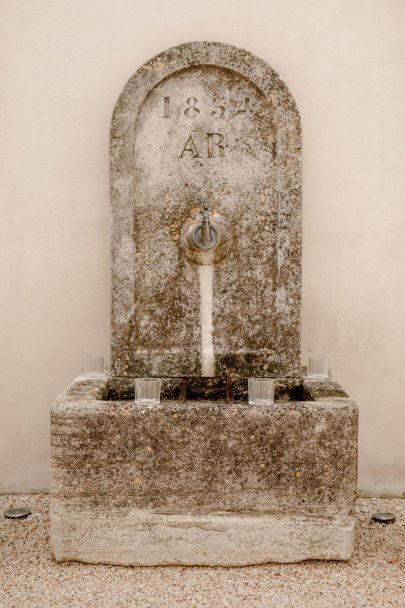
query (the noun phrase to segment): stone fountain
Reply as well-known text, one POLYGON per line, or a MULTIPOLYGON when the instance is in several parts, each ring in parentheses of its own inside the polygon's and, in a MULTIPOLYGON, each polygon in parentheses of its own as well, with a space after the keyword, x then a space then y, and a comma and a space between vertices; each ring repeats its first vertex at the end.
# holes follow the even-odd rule
POLYGON ((285 84, 269 65, 242 49, 219 43, 195 42, 172 48, 143 65, 129 80, 116 104, 111 126, 112 269, 112 367, 110 376, 78 377, 52 407, 51 541, 56 559, 129 565, 187 564, 225 566, 318 559, 349 559, 353 550, 357 463, 357 407, 336 382, 312 380, 302 374, 300 348, 301 270, 301 125, 295 102, 285 84), (254 407, 247 402, 247 380, 249 376, 275 379, 276 404, 254 407), (162 378, 161 404, 147 407, 133 403, 135 377, 162 378))

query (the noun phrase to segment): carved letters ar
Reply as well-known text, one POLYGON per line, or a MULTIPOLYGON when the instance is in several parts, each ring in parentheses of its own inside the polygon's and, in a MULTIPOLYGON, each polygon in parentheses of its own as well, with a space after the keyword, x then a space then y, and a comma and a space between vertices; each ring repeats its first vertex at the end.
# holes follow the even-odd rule
POLYGON ((183 158, 188 152, 192 158, 199 158, 203 157, 209 158, 224 157, 226 156, 225 149, 224 135, 220 133, 206 133, 206 154, 201 154, 192 135, 189 136, 179 158, 183 158))

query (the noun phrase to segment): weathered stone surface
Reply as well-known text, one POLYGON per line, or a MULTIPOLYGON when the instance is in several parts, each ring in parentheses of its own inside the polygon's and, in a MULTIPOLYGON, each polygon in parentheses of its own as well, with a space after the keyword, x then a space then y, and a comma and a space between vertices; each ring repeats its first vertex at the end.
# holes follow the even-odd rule
POLYGON ((224 44, 196 42, 182 45, 162 53, 140 68, 127 83, 116 105, 111 128, 111 170, 113 289, 112 320, 112 363, 114 376, 140 376, 177 377, 206 375, 236 378, 250 375, 284 377, 300 376, 301 232, 301 132, 299 115, 292 97, 283 81, 267 64, 244 50, 224 44), (187 237, 205 198, 210 203, 212 220, 221 228, 224 239, 212 252, 213 274, 204 280, 187 237), (212 289, 212 301, 209 307, 208 338, 203 336, 202 300, 212 289), (212 355, 214 365, 204 371, 201 358, 204 343, 212 355))
MULTIPOLYGON (((230 405, 220 401, 163 402, 154 407, 141 407, 130 401, 102 401, 108 394, 109 379, 90 380, 79 377, 58 401, 52 410, 52 541, 57 558, 111 563, 156 564, 169 563, 224 564, 260 563, 266 561, 297 561, 308 558, 348 559, 353 543, 353 511, 356 492, 357 432, 357 408, 349 398, 333 395, 343 393, 336 383, 315 383, 319 395, 312 401, 287 402, 278 401, 272 406, 251 407, 245 401, 230 405)), ((315 384, 304 379, 304 389, 308 393, 315 384)))
POLYGON ((51 509, 51 527, 53 531, 54 553, 58 561, 83 561, 89 563, 98 563, 147 566, 172 565, 239 566, 272 562, 294 562, 310 559, 324 559, 347 560, 352 556, 354 541, 354 516, 329 518, 295 514, 288 515, 276 514, 255 516, 242 514, 174 515, 134 509, 85 509, 74 504, 68 506, 53 499, 51 509))

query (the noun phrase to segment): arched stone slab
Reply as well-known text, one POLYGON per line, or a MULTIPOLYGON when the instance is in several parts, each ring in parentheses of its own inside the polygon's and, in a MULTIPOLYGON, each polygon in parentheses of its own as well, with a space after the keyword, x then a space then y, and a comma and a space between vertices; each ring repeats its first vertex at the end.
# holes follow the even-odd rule
POLYGON ((285 84, 271 67, 245 50, 221 43, 193 42, 170 49, 145 64, 130 78, 115 107, 111 128, 112 274, 112 369, 115 377, 155 376, 168 377, 211 375, 231 378, 253 376, 295 377, 300 375, 301 241, 301 132, 299 115, 292 97, 285 84), (186 234, 188 226, 195 222, 204 199, 209 202, 212 218, 223 222, 227 234, 225 247, 219 248, 211 270, 206 271, 188 255, 186 234), (203 352, 210 353, 212 365, 204 371, 203 352))

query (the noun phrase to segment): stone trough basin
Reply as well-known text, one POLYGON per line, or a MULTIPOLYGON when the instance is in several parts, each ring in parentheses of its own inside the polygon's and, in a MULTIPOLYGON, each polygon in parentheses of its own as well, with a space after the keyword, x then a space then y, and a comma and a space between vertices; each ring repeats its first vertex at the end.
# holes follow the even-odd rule
POLYGON ((135 405, 129 384, 107 376, 91 378, 81 376, 59 397, 51 412, 52 475, 51 542, 56 559, 121 565, 174 565, 237 566, 270 562, 293 562, 309 559, 349 560, 353 551, 355 522, 354 511, 357 471, 357 407, 336 382, 312 380, 306 377, 276 381, 276 400, 274 405, 252 406, 247 403, 243 382, 235 391, 235 402, 229 403, 214 390, 209 398, 191 386, 190 395, 200 397, 182 402, 175 399, 176 383, 163 383, 163 399, 159 405, 146 407, 135 405))

